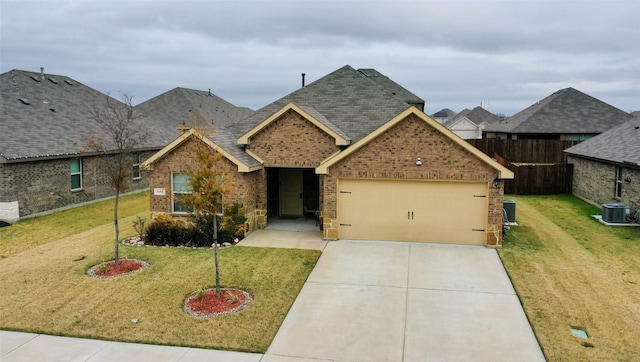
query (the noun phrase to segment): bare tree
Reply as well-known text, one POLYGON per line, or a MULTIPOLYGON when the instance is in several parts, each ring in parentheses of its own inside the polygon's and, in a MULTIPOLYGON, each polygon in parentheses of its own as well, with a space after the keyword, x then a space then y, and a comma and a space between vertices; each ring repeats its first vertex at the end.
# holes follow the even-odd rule
POLYGON ((87 145, 88 151, 97 154, 96 161, 102 171, 106 174, 107 180, 115 194, 113 215, 115 232, 115 264, 119 265, 119 234, 118 211, 119 196, 128 189, 132 176, 133 156, 147 138, 147 133, 142 123, 142 116, 137 114, 132 103, 133 97, 127 93, 121 92, 122 103, 107 95, 104 105, 94 106, 90 111, 90 117, 100 126, 92 135, 87 138, 87 145))

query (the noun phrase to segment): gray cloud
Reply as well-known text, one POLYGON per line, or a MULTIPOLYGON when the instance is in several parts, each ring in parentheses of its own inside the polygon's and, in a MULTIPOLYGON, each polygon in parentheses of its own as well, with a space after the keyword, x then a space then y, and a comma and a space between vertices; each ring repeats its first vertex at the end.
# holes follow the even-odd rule
POLYGON ((142 1, 23 1, 3 0, 0 11, 0 71, 5 72, 13 68, 38 71, 44 65, 47 72, 67 75, 103 92, 129 91, 140 102, 178 86, 211 91, 235 104, 258 108, 300 87, 300 73, 305 72, 310 82, 346 64, 356 67, 376 68, 426 100, 428 114, 447 107, 458 111, 481 104, 492 112, 512 114, 561 88, 571 86, 624 110, 640 109, 640 61, 640 27, 636 21, 640 12, 640 3, 636 1, 343 1, 142 1))

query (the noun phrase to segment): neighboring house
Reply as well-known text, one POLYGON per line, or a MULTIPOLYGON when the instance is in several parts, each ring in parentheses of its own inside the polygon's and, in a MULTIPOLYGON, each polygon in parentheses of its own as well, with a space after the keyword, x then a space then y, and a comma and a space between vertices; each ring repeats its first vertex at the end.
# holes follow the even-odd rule
POLYGON ((472 110, 466 109, 443 123, 444 126, 452 131, 463 139, 481 139, 486 126, 500 120, 501 118, 487 111, 481 107, 476 107, 472 110))
POLYGON ((150 170, 151 212, 189 215, 178 201, 181 193, 190 192, 185 186, 185 174, 195 166, 188 157, 200 141, 221 155, 219 166, 225 187, 230 190, 225 196, 224 203, 239 202, 243 204, 250 229, 265 227, 271 217, 299 217, 307 213, 319 213, 325 239, 366 239, 434 242, 485 245, 500 245, 502 240, 503 179, 513 178, 513 173, 467 143, 412 105, 425 102, 405 95, 413 93, 398 90, 398 85, 374 80, 387 78, 372 69, 360 70, 345 66, 241 119, 217 127, 212 137, 192 129, 180 136, 144 163, 143 168, 150 170))
POLYGON ((581 198, 598 205, 606 203, 623 203, 629 206, 634 210, 640 210, 640 117, 637 117, 619 126, 565 150, 568 155, 568 162, 574 165, 573 184, 573 194, 581 198))
POLYGON ((556 92, 514 115, 488 125, 484 131, 486 138, 514 139, 545 139, 583 141, 619 125, 630 119, 632 115, 577 90, 573 88, 566 88, 556 92))
POLYGON ((439 123, 443 123, 455 116, 457 115, 457 113, 447 108, 445 108, 431 115, 431 117, 439 123))
MULTIPOLYGON (((66 76, 18 70, 13 70, 0 75, 0 220, 10 221, 113 196, 114 192, 105 175, 95 162, 95 155, 87 150, 87 138, 93 132, 99 132, 100 126, 90 116, 91 109, 105 105, 108 96, 66 76)), ((129 190, 142 190, 148 188, 148 177, 140 173, 139 164, 180 134, 175 128, 170 132, 155 125, 150 131, 149 141, 135 150, 129 185, 129 190), (161 141, 160 133, 165 133, 164 137, 167 141, 161 141)))

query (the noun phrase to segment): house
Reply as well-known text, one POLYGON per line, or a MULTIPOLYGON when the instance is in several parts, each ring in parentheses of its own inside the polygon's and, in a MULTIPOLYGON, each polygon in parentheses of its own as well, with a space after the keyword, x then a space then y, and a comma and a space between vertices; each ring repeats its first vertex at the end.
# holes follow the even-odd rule
POLYGON ((486 126, 484 133, 486 138, 515 139, 535 139, 558 140, 583 141, 610 129, 620 125, 631 118, 630 114, 579 91, 573 88, 565 88, 554 93, 512 116, 486 126))
POLYGON ((223 203, 240 202, 244 207, 250 229, 265 227, 271 217, 299 217, 310 211, 320 214, 323 237, 327 239, 365 239, 432 242, 484 245, 500 245, 502 238, 502 216, 503 180, 514 177, 511 172, 455 135, 415 106, 423 102, 410 96, 411 92, 399 91, 397 84, 374 80, 385 76, 372 69, 357 70, 347 65, 283 97, 247 116, 217 127, 213 136, 194 129, 188 130, 141 165, 150 172, 151 212, 189 215, 178 202, 180 193, 189 192, 184 186, 186 173, 195 166, 189 156, 194 148, 203 145, 220 154, 219 167, 226 189, 223 203))
POLYGON ((636 117, 616 127, 588 140, 571 147, 564 151, 568 154, 568 162, 574 165, 573 184, 573 194, 583 199, 598 205, 606 203, 622 203, 629 206, 634 210, 640 210, 640 117, 636 117))
POLYGON ((447 108, 445 108, 431 115, 431 117, 439 123, 443 123, 448 120, 455 116, 457 113, 447 108))
MULTIPOLYGON (((48 74, 42 68, 40 72, 13 70, 0 75, 0 219, 11 222, 27 216, 33 216, 114 196, 113 188, 108 184, 106 175, 96 162, 96 154, 87 150, 87 139, 93 132, 101 132, 101 127, 90 115, 92 110, 104 106, 108 96, 67 76, 48 74)), ((140 163, 180 134, 176 128, 155 124, 147 124, 149 134, 146 142, 134 150, 129 191, 148 189, 148 177, 139 170, 140 163)), ((119 100, 109 98, 115 104, 125 106, 119 100)))
POLYGON ((487 125, 491 124, 500 120, 500 117, 491 113, 480 107, 476 107, 472 110, 466 109, 452 117, 442 124, 459 136, 464 139, 481 139, 483 135, 483 131, 487 125))

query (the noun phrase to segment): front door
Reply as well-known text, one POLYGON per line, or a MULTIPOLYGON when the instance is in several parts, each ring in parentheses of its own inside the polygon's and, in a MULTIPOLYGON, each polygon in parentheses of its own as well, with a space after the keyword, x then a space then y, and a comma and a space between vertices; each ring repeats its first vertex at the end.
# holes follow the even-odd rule
POLYGON ((279 192, 280 198, 280 216, 303 216, 303 174, 302 169, 281 169, 279 173, 280 188, 279 192))

